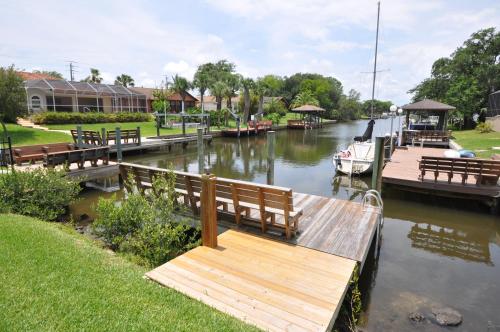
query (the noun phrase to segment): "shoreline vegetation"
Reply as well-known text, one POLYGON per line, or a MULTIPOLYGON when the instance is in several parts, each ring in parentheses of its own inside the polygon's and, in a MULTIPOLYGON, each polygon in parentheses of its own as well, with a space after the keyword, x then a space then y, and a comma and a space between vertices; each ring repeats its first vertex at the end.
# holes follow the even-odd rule
POLYGON ((102 247, 85 235, 78 234, 75 230, 63 224, 47 222, 24 216, 9 214, 0 214, 0 296, 3 300, 0 304, 0 330, 55 330, 59 331, 88 330, 130 330, 195 331, 211 330, 226 331, 257 331, 257 329, 166 287, 162 287, 143 278, 146 268, 135 264, 102 247))

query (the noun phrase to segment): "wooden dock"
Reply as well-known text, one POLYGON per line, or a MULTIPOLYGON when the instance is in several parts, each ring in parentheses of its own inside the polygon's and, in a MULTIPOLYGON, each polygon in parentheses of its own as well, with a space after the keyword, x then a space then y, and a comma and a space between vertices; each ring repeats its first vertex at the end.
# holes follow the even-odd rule
MULTIPOLYGON (((377 229, 379 218, 379 212, 376 208, 370 207, 363 208, 360 203, 337 199, 301 193, 293 193, 294 206, 298 209, 302 209, 303 213, 300 219, 297 236, 289 240, 284 239, 281 228, 262 234, 258 228, 249 226, 239 226, 240 230, 257 235, 282 241, 354 260, 360 263, 362 267, 377 229)), ((233 210, 229 203, 227 217, 223 212, 219 213, 223 219, 219 224, 224 227, 235 228, 233 210)), ((250 217, 246 221, 253 221, 257 226, 259 218, 259 211, 252 211, 250 217)), ((282 216, 276 216, 276 223, 282 222, 282 216)))
POLYGON ((498 199, 500 196, 500 185, 476 185, 472 178, 466 185, 461 183, 461 178, 458 176, 452 178, 450 184, 445 173, 439 175, 435 183, 434 176, 430 175, 422 181, 419 179, 420 173, 418 161, 423 156, 442 157, 445 149, 420 147, 409 147, 406 149, 396 149, 391 160, 385 167, 382 174, 382 182, 396 187, 403 190, 413 191, 427 193, 434 195, 481 200, 488 199, 498 199))
POLYGON ((265 330, 276 331, 326 331, 332 328, 348 286, 356 261, 299 246, 271 240, 233 230, 229 230, 218 236, 219 246, 214 249, 202 246, 196 248, 178 257, 146 274, 149 278, 183 293, 219 310, 265 330))
MULTIPOLYGON (((122 153, 130 152, 135 151, 142 151, 161 150, 166 148, 170 151, 173 145, 181 145, 185 147, 190 143, 197 143, 197 136, 189 135, 190 136, 185 136, 170 138, 166 138, 155 140, 150 140, 143 142, 139 144, 132 143, 126 144, 121 144, 122 153)), ((203 135, 203 140, 210 143, 214 137, 211 135, 203 135)), ((117 153, 117 145, 110 145, 110 153, 117 153)))
MULTIPOLYGON (((300 221, 297 237, 287 241, 280 232, 269 231, 263 234, 256 228, 248 225, 238 227, 227 218, 219 223, 222 233, 218 237, 218 247, 213 249, 201 246, 147 273, 147 277, 161 284, 175 289, 206 304, 265 330, 276 331, 329 331, 336 320, 356 264, 362 268, 373 241, 377 236, 380 217, 378 208, 364 207, 359 203, 299 193, 294 193, 294 205, 304 210, 300 221)), ((248 219, 259 218, 253 211, 248 219)))

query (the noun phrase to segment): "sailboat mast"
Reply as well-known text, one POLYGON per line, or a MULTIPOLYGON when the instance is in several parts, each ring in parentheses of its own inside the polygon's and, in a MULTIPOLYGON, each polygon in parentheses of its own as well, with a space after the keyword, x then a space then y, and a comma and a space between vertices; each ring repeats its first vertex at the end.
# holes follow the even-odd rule
POLYGON ((377 62, 378 44, 379 28, 380 8, 380 1, 376 4, 378 4, 377 21, 376 35, 375 52, 374 65, 373 76, 372 89, 371 108, 371 112, 370 119, 373 119, 374 105, 375 84, 376 79, 377 67, 377 62))

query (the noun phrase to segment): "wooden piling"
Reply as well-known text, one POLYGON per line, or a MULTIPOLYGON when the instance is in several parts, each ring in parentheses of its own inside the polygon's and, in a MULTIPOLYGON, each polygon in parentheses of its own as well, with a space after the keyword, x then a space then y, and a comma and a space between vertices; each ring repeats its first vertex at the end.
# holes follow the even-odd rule
POLYGON ((201 177, 201 193, 200 197, 201 213, 202 242, 202 245, 212 248, 217 248, 217 217, 216 194, 216 179, 214 175, 208 174, 203 174, 201 177))
POLYGON ((75 128, 77 128, 77 146, 78 148, 82 148, 83 147, 82 136, 82 127, 83 126, 79 125, 75 128))
POLYGON ((101 145, 103 146, 107 145, 107 141, 106 130, 105 128, 101 128, 101 145))
POLYGON ((275 146, 275 131, 268 131, 267 134, 267 146, 268 150, 267 163, 268 168, 267 171, 267 184, 269 185, 273 185, 274 183, 274 166, 275 152, 274 154, 275 146))
POLYGON ((120 127, 116 127, 116 149, 118 163, 122 161, 122 155, 121 136, 121 131, 120 127))
POLYGON ((204 153, 203 134, 203 129, 204 128, 201 127, 197 128, 197 146, 198 160, 198 164, 199 174, 203 174, 204 170, 204 153))
POLYGON ((382 174, 384 163, 384 155, 385 149, 384 145, 385 139, 384 137, 376 137, 375 142, 375 153, 373 166, 372 179, 372 188, 380 192, 381 192, 382 174))
POLYGON ((139 125, 136 129, 137 133, 137 145, 141 145, 141 131, 139 125))

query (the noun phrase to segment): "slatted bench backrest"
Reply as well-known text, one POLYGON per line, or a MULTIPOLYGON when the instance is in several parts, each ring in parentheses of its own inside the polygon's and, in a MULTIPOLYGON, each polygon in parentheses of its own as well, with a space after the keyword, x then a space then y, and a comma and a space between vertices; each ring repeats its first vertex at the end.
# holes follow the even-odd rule
POLYGON ((43 158, 44 160, 44 165, 51 167, 67 163, 69 164, 74 163, 79 163, 79 168, 83 168, 83 164, 87 161, 92 161, 93 165, 95 166, 98 159, 102 159, 106 165, 109 160, 109 147, 98 147, 96 148, 82 149, 70 151, 65 151, 49 153, 45 154, 43 158))
MULTIPOLYGON (((86 130, 82 130, 81 132, 82 136, 82 142, 86 144, 93 145, 102 145, 102 139, 101 135, 99 131, 86 130)), ((75 144, 79 143, 78 142, 78 132, 79 131, 71 129, 71 134, 75 144)))
MULTIPOLYGON (((267 207, 293 212, 293 200, 292 189, 261 184, 256 184, 249 182, 216 177, 216 197, 231 200, 237 199, 241 203, 243 202, 258 205, 262 204, 267 207)), ((154 176, 163 175, 168 171, 164 169, 121 163, 120 168, 121 175, 124 180, 128 179, 130 173, 142 191, 151 187, 154 176)), ((177 171, 172 171, 176 175, 175 182, 176 189, 186 191, 190 197, 201 192, 201 175, 177 171)))
POLYGON ((485 159, 454 158, 422 156, 422 160, 420 162, 420 169, 427 171, 436 171, 446 173, 475 175, 492 176, 500 176, 500 161, 485 159))
MULTIPOLYGON (((134 139, 138 138, 138 133, 137 129, 131 129, 127 130, 120 130, 120 135, 121 139, 134 139)), ((116 131, 107 131, 106 136, 107 136, 107 140, 116 140, 116 131)))
POLYGON ((51 144, 46 144, 26 146, 21 146, 14 148, 14 160, 18 163, 22 161, 29 160, 35 161, 43 159, 43 155, 48 153, 66 151, 71 151, 75 149, 74 145, 70 143, 55 143, 51 144))

